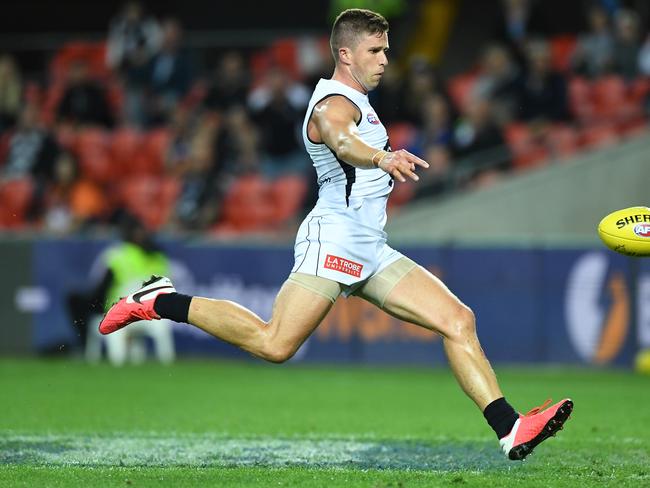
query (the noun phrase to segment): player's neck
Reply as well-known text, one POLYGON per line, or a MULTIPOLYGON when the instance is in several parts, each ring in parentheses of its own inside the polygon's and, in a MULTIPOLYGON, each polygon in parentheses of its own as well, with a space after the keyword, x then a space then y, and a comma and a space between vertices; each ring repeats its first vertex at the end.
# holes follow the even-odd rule
POLYGON ((349 69, 342 68, 338 66, 335 69, 331 79, 338 81, 363 94, 366 95, 368 94, 368 90, 356 79, 349 69))

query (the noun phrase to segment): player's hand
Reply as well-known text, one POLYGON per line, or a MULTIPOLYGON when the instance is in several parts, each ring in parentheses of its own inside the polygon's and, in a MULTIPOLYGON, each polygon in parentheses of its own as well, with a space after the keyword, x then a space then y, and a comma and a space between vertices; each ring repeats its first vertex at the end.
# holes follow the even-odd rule
POLYGON ((408 177, 415 181, 420 180, 415 171, 417 167, 428 168, 430 164, 405 150, 403 149, 394 152, 389 152, 380 160, 378 167, 401 182, 406 182, 406 177, 408 177))

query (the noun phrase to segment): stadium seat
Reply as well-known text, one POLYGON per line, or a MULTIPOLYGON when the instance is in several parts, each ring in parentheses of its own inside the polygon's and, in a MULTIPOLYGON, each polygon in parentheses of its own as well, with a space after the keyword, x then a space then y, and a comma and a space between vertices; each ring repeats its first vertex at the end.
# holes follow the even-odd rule
POLYGON ((222 223, 227 223, 235 229, 241 231, 266 230, 273 224, 274 211, 270 194, 270 184, 258 175, 248 175, 236 180, 227 193, 223 202, 222 223))
POLYGON ((571 157, 580 151, 580 139, 578 131, 569 125, 559 124, 550 128, 546 140, 551 152, 556 159, 566 159, 571 157))
POLYGON ((272 204, 274 213, 273 218, 274 222, 280 224, 296 216, 302 205, 307 191, 307 183, 304 177, 297 175, 290 175, 279 178, 270 184, 270 197, 272 204))
POLYGON ((65 82, 70 67, 74 62, 83 61, 88 65, 91 77, 102 80, 108 78, 110 74, 106 64, 106 42, 98 42, 74 41, 67 43, 57 51, 50 64, 50 78, 55 82, 65 82))
POLYGON ((519 123, 514 123, 506 126, 504 134, 507 144, 513 156, 513 163, 515 167, 519 169, 536 166, 548 161, 550 154, 549 150, 538 140, 534 137, 527 125, 519 123))
POLYGON ((416 186, 413 181, 408 181, 404 183, 396 182, 388 201, 388 208, 392 211, 401 206, 406 204, 414 198, 416 190, 416 186))
POLYGON ((581 138, 583 143, 586 147, 594 149, 608 146, 616 143, 619 139, 615 126, 611 124, 602 124, 600 125, 596 125, 584 127, 581 132, 581 138))
POLYGON ((125 173, 129 173, 129 167, 140 152, 143 144, 143 138, 141 133, 134 129, 123 127, 112 133, 111 141, 111 154, 113 162, 120 171, 125 173))
POLYGON ((604 77, 594 81, 591 88, 592 97, 595 105, 596 115, 600 120, 607 120, 620 119, 626 116, 629 109, 629 105, 626 94, 627 90, 624 80, 621 77, 612 75, 604 77))
POLYGON ((24 226, 26 214, 30 205, 33 192, 33 184, 30 178, 23 178, 6 181, 0 184, 0 227, 14 229, 24 226))
POLYGON ((579 121, 590 121, 594 115, 595 109, 591 94, 591 87, 588 81, 581 77, 572 77, 569 82, 568 88, 569 96, 569 105, 572 113, 579 121))
POLYGON ((551 61, 553 69, 562 72, 569 72, 571 65, 571 59, 575 49, 577 40, 575 35, 560 35, 552 38, 550 41, 551 61))
POLYGON ((162 128, 150 131, 145 134, 144 147, 144 155, 139 161, 141 173, 161 175, 164 172, 166 154, 171 140, 171 134, 168 129, 162 128))
POLYGON ((448 91, 456 107, 462 112, 468 102, 477 79, 477 75, 474 73, 465 73, 451 78, 448 82, 448 91))
POLYGON ((140 218, 149 229, 155 230, 159 229, 169 221, 171 215, 180 191, 180 184, 176 179, 172 178, 152 176, 143 176, 129 179, 120 185, 121 190, 122 204, 135 215, 140 218))
POLYGON ((398 122, 392 123, 387 127, 390 145, 393 150, 403 149, 411 146, 417 135, 417 131, 415 127, 409 123, 403 122, 398 122))
POLYGON ((110 133, 102 130, 93 128, 80 131, 77 136, 74 152, 78 159, 82 175, 93 181, 100 183, 110 182, 114 177, 119 176, 119 170, 113 163, 110 151, 110 133))

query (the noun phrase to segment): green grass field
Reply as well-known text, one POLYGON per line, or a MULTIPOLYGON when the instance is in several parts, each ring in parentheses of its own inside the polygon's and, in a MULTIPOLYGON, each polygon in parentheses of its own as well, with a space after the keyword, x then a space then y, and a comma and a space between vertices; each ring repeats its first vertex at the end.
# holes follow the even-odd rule
POLYGON ((621 371, 568 369, 504 368, 496 370, 509 400, 524 412, 551 396, 557 400, 568 394, 575 400, 575 413, 559 436, 543 443, 525 463, 507 461, 499 450, 497 441, 478 410, 461 392, 448 369, 419 368, 336 367, 217 362, 182 362, 166 368, 155 364, 114 369, 106 365, 92 366, 72 361, 0 360, 0 487, 99 486, 124 487, 165 486, 238 486, 407 487, 442 486, 650 486, 650 378, 621 371))

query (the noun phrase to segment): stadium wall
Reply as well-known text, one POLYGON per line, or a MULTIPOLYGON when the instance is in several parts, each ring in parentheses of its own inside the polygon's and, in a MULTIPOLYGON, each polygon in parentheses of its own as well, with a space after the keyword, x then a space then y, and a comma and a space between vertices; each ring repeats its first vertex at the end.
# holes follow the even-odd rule
MULTIPOLYGON (((476 313, 480 338, 489 357, 496 362, 630 365, 640 337, 650 346, 650 261, 623 257, 599 247, 547 248, 438 247, 407 247, 401 250, 441 277, 476 313)), ((87 290, 93 279, 90 275, 99 254, 110 243, 106 241, 71 240, 41 240, 26 244, 2 243, 3 256, 7 256, 7 280, 3 280, 2 337, 14 337, 15 348, 3 343, 3 354, 25 352, 27 343, 32 352, 67 352, 78 346, 78 338, 65 306, 66 297, 71 291, 87 290)), ((173 261, 173 276, 177 288, 187 293, 234 300, 250 308, 264 318, 269 318, 274 297, 292 265, 292 250, 287 247, 229 247, 166 241, 164 247, 173 261)), ((436 335, 410 324, 403 324, 356 298, 339 300, 331 313, 299 352, 295 361, 366 363, 400 363, 443 364, 445 360, 440 340, 436 335)), ((208 355, 223 357, 247 357, 236 349, 211 338, 195 328, 179 325, 174 330, 179 356, 208 355)))
POLYGON ((389 235, 398 237, 401 245, 467 243, 475 245, 511 243, 515 242, 530 246, 563 246, 567 243, 598 244, 596 230, 599 220, 614 210, 631 206, 649 205, 648 192, 650 181, 650 167, 647 156, 650 152, 650 138, 646 135, 618 145, 588 153, 567 164, 558 163, 533 172, 515 175, 497 185, 483 190, 454 196, 433 205, 429 202, 415 204, 389 220, 387 228, 389 235))

